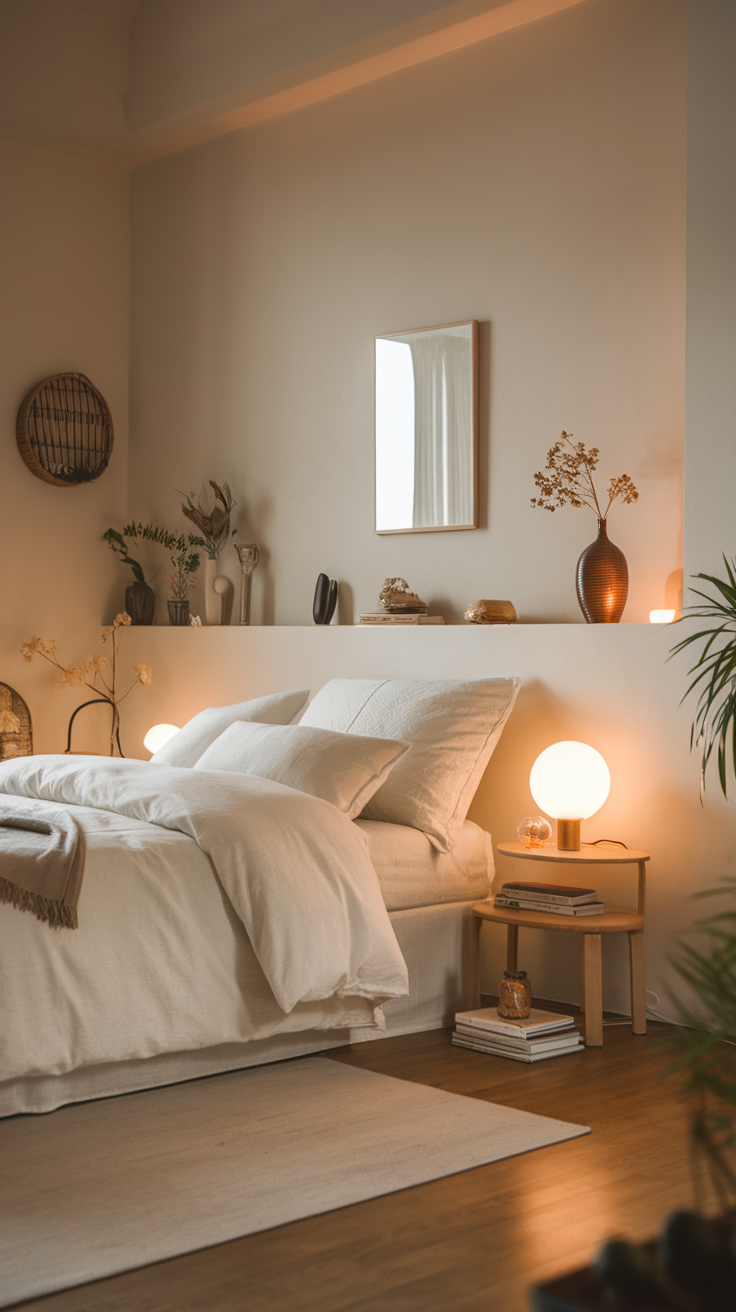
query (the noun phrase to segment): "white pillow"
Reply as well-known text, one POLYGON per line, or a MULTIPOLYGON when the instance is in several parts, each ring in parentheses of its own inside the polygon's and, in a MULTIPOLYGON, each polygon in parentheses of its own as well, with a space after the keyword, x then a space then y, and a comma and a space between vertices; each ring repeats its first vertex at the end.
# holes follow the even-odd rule
POLYGON ((521 685, 517 677, 474 681, 430 681, 333 679, 318 693, 302 717, 300 725, 399 739, 412 744, 412 752, 404 758, 364 808, 363 818, 407 825, 424 831, 439 851, 450 851, 453 825, 463 821, 521 685))
POLYGON ((207 708, 196 715, 185 724, 182 729, 151 757, 151 763, 188 767, 192 767, 212 743, 233 723, 247 721, 284 725, 289 724, 304 706, 309 696, 309 690, 301 690, 270 695, 229 706, 207 708))
POLYGON ((358 815, 396 763, 409 749, 409 743, 332 732, 318 728, 305 728, 301 725, 280 726, 239 722, 231 725, 205 752, 193 769, 230 771, 268 779, 330 802, 352 819, 358 815))

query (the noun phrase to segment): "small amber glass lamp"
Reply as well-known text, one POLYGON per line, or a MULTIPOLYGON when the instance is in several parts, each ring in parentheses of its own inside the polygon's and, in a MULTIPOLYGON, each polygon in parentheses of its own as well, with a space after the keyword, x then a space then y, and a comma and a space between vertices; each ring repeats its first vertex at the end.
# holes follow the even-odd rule
POLYGON ((149 729, 144 738, 143 743, 144 747, 152 754, 156 752, 168 742, 175 734, 179 732, 179 727, 172 724, 163 723, 156 725, 149 729))
POLYGON ((543 812, 557 820, 557 848, 563 851, 580 851, 580 821, 594 814, 604 804, 610 789, 610 773, 602 756, 592 747, 578 741, 563 741, 550 746, 542 752, 533 765, 530 776, 530 787, 534 800, 543 812))

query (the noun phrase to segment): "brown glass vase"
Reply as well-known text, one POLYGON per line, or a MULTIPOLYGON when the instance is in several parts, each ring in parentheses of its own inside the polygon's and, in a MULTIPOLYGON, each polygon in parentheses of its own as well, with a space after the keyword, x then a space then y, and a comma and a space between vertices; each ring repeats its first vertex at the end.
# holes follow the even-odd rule
POLYGON ((577 598, 587 623, 619 623, 626 603, 628 591, 628 569, 626 559, 622 551, 608 539, 606 519, 599 519, 598 524, 598 537, 582 553, 577 564, 576 583, 577 598))

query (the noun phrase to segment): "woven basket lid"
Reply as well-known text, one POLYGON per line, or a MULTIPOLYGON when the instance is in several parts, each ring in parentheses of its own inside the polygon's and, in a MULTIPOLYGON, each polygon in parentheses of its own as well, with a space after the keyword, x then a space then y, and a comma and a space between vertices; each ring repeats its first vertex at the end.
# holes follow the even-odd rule
POLYGON ((30 713, 23 698, 7 684, 0 682, 0 761, 33 754, 32 726, 30 713))
POLYGON ((106 470, 113 449, 114 435, 112 416, 104 397, 85 375, 77 373, 57 374, 41 382, 30 391, 22 403, 17 416, 16 433, 20 453, 31 472, 44 481, 57 486, 76 486, 96 480, 106 470))

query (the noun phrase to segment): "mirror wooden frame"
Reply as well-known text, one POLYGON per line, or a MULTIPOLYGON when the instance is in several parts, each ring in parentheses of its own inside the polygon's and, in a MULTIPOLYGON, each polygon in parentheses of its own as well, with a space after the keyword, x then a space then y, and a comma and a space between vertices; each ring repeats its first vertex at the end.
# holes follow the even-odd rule
POLYGON ((479 321, 473 319, 435 325, 418 329, 401 330, 375 335, 373 356, 374 374, 373 396, 374 400, 373 442, 374 452, 374 535, 439 532, 456 532, 479 528, 479 478, 478 474, 479 442, 478 402, 479 398, 479 321), (391 339, 464 326, 472 328, 470 336, 472 371, 471 389, 472 429, 472 482, 473 522, 459 525, 440 525, 379 529, 377 525, 378 496, 377 477, 376 408, 376 343, 383 339, 391 339))

